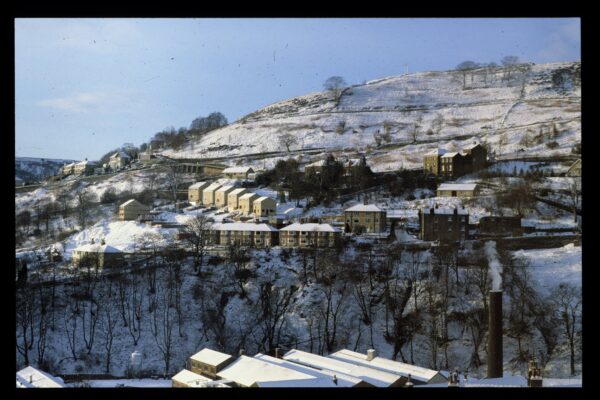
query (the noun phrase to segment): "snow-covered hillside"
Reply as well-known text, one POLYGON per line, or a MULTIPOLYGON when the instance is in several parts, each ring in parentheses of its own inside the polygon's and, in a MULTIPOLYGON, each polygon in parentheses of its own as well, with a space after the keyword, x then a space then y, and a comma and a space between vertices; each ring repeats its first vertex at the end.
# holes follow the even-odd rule
POLYGON ((287 150, 278 138, 287 133, 294 135, 298 142, 290 146, 290 150, 321 148, 343 150, 367 149, 375 170, 414 168, 422 164, 422 154, 438 146, 456 149, 476 139, 488 144, 497 155, 518 152, 522 154, 569 154, 573 144, 580 140, 580 85, 555 87, 551 76, 558 70, 576 71, 580 66, 579 62, 534 65, 525 73, 512 72, 512 78, 507 79, 507 69, 501 68, 491 71, 480 69, 467 74, 465 83, 461 72, 455 71, 418 73, 380 79, 346 89, 337 103, 328 93, 314 93, 273 104, 248 115, 232 124, 215 131, 177 151, 165 150, 163 154, 178 158, 194 158, 217 157, 287 150), (415 123, 417 127, 416 143, 406 146, 414 141, 415 123), (556 145, 546 146, 550 141, 556 141, 556 145), (385 152, 376 150, 385 146, 385 152))
POLYGON ((73 162, 74 160, 53 159, 22 157, 15 157, 15 177, 25 181, 37 181, 56 174, 63 164, 73 162))

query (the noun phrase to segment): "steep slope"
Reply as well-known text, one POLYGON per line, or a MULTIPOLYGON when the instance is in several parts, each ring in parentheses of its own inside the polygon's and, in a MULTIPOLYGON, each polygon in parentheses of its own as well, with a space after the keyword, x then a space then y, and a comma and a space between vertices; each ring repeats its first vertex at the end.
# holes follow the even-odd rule
POLYGON ((580 62, 532 65, 527 71, 505 68, 479 69, 463 73, 459 71, 427 72, 384 78, 347 88, 337 103, 328 93, 314 93, 273 104, 250 114, 230 125, 215 131, 177 151, 165 150, 163 154, 177 158, 207 158, 279 151, 286 152, 286 147, 278 138, 287 133, 294 135, 298 141, 291 146, 291 150, 326 148, 332 150, 366 150, 376 168, 382 170, 401 167, 413 168, 421 163, 423 153, 439 145, 453 149, 477 139, 489 144, 498 155, 516 152, 533 155, 569 153, 573 144, 580 139, 580 93, 579 76, 580 62), (555 145, 546 146, 550 141, 556 141, 555 145), (559 74, 562 80, 552 79, 559 74))

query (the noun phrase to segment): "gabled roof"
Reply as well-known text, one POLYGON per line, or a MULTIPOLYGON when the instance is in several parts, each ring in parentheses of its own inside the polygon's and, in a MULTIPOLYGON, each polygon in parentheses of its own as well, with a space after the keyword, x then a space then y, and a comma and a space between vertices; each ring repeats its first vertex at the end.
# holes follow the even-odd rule
POLYGON ((174 382, 175 381, 181 382, 191 387, 206 387, 208 382, 213 382, 213 380, 211 379, 195 373, 186 369, 183 369, 178 373, 171 378, 174 382))
POLYGON ((240 201, 242 199, 249 199, 254 196, 256 196, 256 198, 259 198, 260 196, 252 192, 244 194, 240 197, 240 201))
POLYGON ((364 381, 356 377, 335 372, 324 369, 316 369, 281 359, 258 353, 254 358, 300 372, 309 374, 319 378, 323 379, 322 383, 327 387, 352 387, 364 381), (333 382, 334 375, 337 380, 337 384, 333 382))
POLYGON ((287 368, 257 359, 242 355, 235 361, 216 374, 220 377, 231 380, 241 385, 249 387, 260 382, 260 386, 268 386, 266 382, 273 382, 273 386, 276 382, 281 382, 279 386, 283 386, 284 381, 286 386, 293 387, 295 381, 315 380, 316 378, 312 375, 287 368))
POLYGON ((305 168, 308 167, 316 167, 325 166, 326 164, 326 160, 322 159, 324 160, 319 160, 312 163, 306 165, 305 168))
POLYGON ((123 207, 128 206, 134 204, 138 206, 140 206, 148 208, 150 207, 146 206, 140 202, 135 199, 131 199, 121 204, 120 207, 123 207))
POLYGON ((225 185, 216 190, 216 192, 220 192, 222 193, 230 191, 234 189, 235 187, 232 185, 225 185))
POLYGON ((228 194, 228 196, 233 195, 239 195, 243 193, 248 190, 245 188, 238 188, 236 189, 235 189, 228 194))
POLYGON ((213 230, 224 231, 251 231, 255 232, 259 231, 270 232, 277 232, 277 229, 267 224, 241 223, 235 222, 233 223, 215 223, 211 226, 213 230))
POLYGON ((413 379, 426 383, 431 381, 440 382, 446 382, 446 380, 438 371, 392 360, 380 357, 376 357, 372 360, 368 362, 367 355, 349 350, 345 349, 331 354, 328 357, 360 365, 362 365, 392 373, 401 375, 407 377, 409 373, 413 379))
POLYGON ((261 203, 267 200, 270 200, 274 202, 276 201, 267 196, 262 196, 255 200, 254 203, 261 203))
POLYGON ((189 189, 201 189, 208 186, 210 184, 207 182, 197 182, 189 186, 189 189))
POLYGON ((460 154, 457 152, 447 152, 449 153, 445 153, 441 158, 452 158, 460 154))
POLYGON ((454 191, 472 191, 476 189, 477 185, 478 184, 471 184, 463 183, 465 184, 447 183, 441 183, 437 190, 440 191, 449 191, 447 190, 454 191))
POLYGON ((60 388, 64 387, 64 382, 59 378, 53 376, 43 371, 37 369, 31 366, 29 366, 17 372, 16 371, 17 388, 21 383, 21 387, 48 388, 60 388))
POLYGON ((115 153, 109 158, 118 158, 116 157, 125 158, 131 158, 127 153, 120 151, 119 151, 115 153))
POLYGON ((252 171, 254 170, 250 167, 228 167, 223 170, 223 173, 247 173, 252 171))
POLYGON ((351 211, 356 212, 360 211, 367 212, 379 212, 384 211, 375 205, 369 205, 359 204, 344 210, 347 211, 351 211))
POLYGON ((215 191, 222 186, 218 183, 212 183, 212 184, 205 188, 204 191, 205 192, 211 191, 215 191))
POLYGON ((208 348, 201 349, 202 350, 190 357, 190 359, 209 365, 216 366, 232 358, 232 356, 228 354, 219 352, 208 348))
POLYGON ((73 249, 73 251, 89 252, 98 253, 122 253, 122 251, 112 246, 105 244, 103 245, 98 243, 90 244, 83 245, 73 249))
POLYGON ((471 150, 478 146, 482 146, 478 143, 475 143, 464 147, 464 150, 471 150))
POLYGON ((294 349, 284 355, 282 359, 314 368, 323 369, 356 377, 368 383, 378 387, 388 387, 395 383, 400 379, 404 379, 399 375, 390 373, 368 367, 362 366, 347 362, 317 355, 294 349))
POLYGON ((281 229, 281 231, 300 231, 315 232, 313 231, 320 232, 341 232, 341 230, 329 224, 307 223, 293 223, 281 229))

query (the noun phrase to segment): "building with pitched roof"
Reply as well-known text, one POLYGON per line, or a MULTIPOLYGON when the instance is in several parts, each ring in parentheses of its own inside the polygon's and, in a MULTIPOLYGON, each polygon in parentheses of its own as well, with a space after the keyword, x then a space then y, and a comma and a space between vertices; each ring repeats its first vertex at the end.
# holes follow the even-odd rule
POLYGON ((215 243, 226 246, 231 245, 258 247, 269 247, 278 245, 279 233, 277 229, 267 224, 260 224, 235 222, 233 223, 216 223, 212 225, 212 230, 215 243))
POLYGON ((234 359, 231 355, 213 350, 208 348, 205 348, 193 355, 188 360, 187 367, 191 372, 205 376, 212 379, 217 379, 219 372, 233 361, 234 359))
POLYGON ((16 372, 16 388, 62 388, 65 386, 63 381, 60 377, 55 377, 48 373, 35 368, 31 366, 29 366, 16 372))
POLYGON ((150 207, 147 206, 134 199, 130 199, 119 206, 118 219, 122 221, 135 220, 146 214, 150 211, 150 207))
POLYGON ((197 182, 188 187, 188 200, 190 204, 195 205, 202 204, 202 198, 203 190, 210 185, 208 182, 197 182))
POLYGON ((469 214, 465 209, 451 208, 436 208, 438 206, 427 209, 419 209, 418 215, 419 219, 420 227, 419 239, 426 241, 452 242, 463 241, 468 238, 469 226, 469 214))
POLYGON ((279 234, 279 239, 281 247, 334 247, 340 243, 342 231, 339 229, 328 224, 310 223, 294 223, 280 229, 279 234))
POLYGON ((345 231, 348 233, 359 233, 363 232, 370 233, 378 233, 385 230, 386 222, 386 213, 387 212, 374 205, 360 204, 349 208, 344 211, 345 231))
POLYGON ((227 178, 234 179, 247 180, 249 175, 250 174, 254 173, 254 170, 250 167, 230 167, 225 169, 224 168, 223 173, 227 178))

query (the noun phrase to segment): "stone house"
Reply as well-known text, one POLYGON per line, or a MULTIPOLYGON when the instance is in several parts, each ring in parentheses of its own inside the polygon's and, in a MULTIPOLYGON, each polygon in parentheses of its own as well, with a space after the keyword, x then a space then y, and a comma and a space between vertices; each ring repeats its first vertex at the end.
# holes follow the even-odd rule
POLYGON ((119 211, 118 218, 122 221, 135 220, 146 214, 150 211, 150 207, 146 206, 138 201, 134 199, 130 199, 119 206, 119 211))
POLYGON ((346 233, 356 232, 377 233, 381 232, 385 229, 386 223, 386 211, 385 211, 374 205, 364 205, 360 204, 349 208, 344 211, 345 229, 346 233))
POLYGON ((433 208, 419 210, 418 214, 420 227, 419 239, 426 241, 431 241, 450 242, 463 241, 468 238, 469 226, 469 214, 465 209, 433 208))
POLYGON ((342 231, 328 224, 308 223, 294 223, 280 229, 279 234, 280 245, 283 247, 334 247, 340 243, 342 231))

